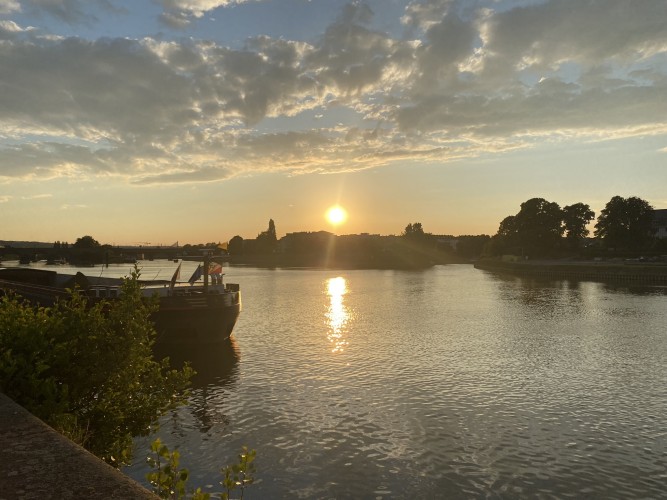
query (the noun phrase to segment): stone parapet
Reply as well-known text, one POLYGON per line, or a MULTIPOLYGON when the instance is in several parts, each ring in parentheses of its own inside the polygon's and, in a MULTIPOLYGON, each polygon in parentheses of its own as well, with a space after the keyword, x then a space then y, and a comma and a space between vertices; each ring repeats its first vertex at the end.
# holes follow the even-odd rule
POLYGON ((0 393, 0 500, 93 499, 117 499, 121 500, 144 499, 157 499, 155 495, 131 479, 63 436, 32 415, 5 395, 0 393))

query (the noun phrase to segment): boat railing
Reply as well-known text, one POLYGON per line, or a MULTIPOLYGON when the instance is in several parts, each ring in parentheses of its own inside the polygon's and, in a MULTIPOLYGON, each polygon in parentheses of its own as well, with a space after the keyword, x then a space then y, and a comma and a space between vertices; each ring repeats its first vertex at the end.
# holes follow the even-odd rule
POLYGON ((70 293, 69 291, 65 290, 54 289, 53 287, 33 284, 15 282, 7 280, 0 280, 0 288, 12 290, 20 294, 28 294, 38 296, 65 298, 69 297, 70 293))

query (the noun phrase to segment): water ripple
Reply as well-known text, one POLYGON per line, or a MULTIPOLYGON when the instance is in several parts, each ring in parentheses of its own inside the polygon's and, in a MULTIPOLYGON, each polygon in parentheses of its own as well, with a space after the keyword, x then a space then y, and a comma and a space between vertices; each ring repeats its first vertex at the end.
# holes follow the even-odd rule
MULTIPOLYGON (((252 498, 663 498, 667 489, 666 395, 664 388, 667 372, 666 299, 664 294, 636 294, 594 283, 540 282, 500 278, 463 266, 446 266, 424 272, 352 271, 336 274, 324 271, 240 270, 245 303, 225 370, 211 362, 187 406, 162 419, 163 441, 182 450, 182 463, 196 472, 196 484, 215 491, 219 466, 232 460, 242 444, 258 449, 258 481, 252 498)), ((144 470, 139 460, 127 473, 141 480, 144 470)))

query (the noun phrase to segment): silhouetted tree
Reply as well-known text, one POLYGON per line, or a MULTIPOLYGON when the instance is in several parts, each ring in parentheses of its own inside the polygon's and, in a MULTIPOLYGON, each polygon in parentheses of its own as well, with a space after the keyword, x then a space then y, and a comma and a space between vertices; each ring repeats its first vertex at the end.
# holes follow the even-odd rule
POLYGON ((409 223, 402 234, 402 236, 409 238, 422 238, 425 234, 421 223, 417 222, 415 223, 409 223))
POLYGON ((602 211, 595 226, 595 236, 600 238, 606 247, 618 249, 640 250, 644 248, 653 240, 655 232, 653 225, 653 207, 646 201, 638 197, 624 198, 620 196, 614 196, 606 205, 602 211))
POLYGON ((499 227, 497 234, 500 237, 505 238, 508 242, 513 243, 516 241, 518 228, 517 225, 516 216, 510 215, 505 218, 500 222, 499 227))
POLYGON ((456 249, 456 254, 462 258, 473 259, 480 257, 485 246, 490 240, 490 236, 486 235, 463 235, 458 237, 458 243, 456 249))
POLYGON ((73 248, 83 249, 87 249, 96 248, 100 247, 100 243, 91 236, 84 236, 77 239, 73 246, 73 248))
POLYGON ((576 204, 565 206, 562 211, 562 215, 566 237, 570 247, 574 249, 578 248, 583 240, 588 236, 589 232, 587 226, 595 217, 595 212, 591 210, 589 205, 582 203, 576 203, 576 204))
POLYGON ((542 198, 533 198, 523 203, 519 212, 516 217, 517 228, 520 242, 529 250, 542 253, 556 246, 562 236, 564 229, 562 223, 562 213, 558 204, 554 202, 549 202, 542 198))
POLYGON ((497 235, 499 241, 493 243, 494 248, 502 249, 514 249, 513 251, 534 255, 545 255, 557 247, 564 230, 562 219, 562 211, 557 203, 548 201, 542 198, 532 198, 521 204, 520 210, 516 215, 507 217, 500 223, 497 235))
POLYGON ((242 255, 243 251, 244 241, 242 237, 236 234, 229 242, 228 247, 228 251, 230 255, 242 255))

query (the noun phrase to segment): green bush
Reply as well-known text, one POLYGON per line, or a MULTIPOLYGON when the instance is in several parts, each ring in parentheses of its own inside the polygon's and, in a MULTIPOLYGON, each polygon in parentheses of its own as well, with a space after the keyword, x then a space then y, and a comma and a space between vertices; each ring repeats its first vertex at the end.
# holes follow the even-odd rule
MULTIPOLYGON (((200 487, 188 494, 186 486, 189 476, 189 470, 179 468, 180 455, 177 450, 171 451, 158 438, 151 445, 152 456, 147 457, 147 461, 153 470, 145 476, 152 486, 152 491, 162 499, 179 500, 187 498, 191 500, 211 500, 211 494, 203 492, 200 487)), ((238 492, 240 500, 244 498, 245 489, 254 482, 256 450, 250 450, 244 446, 238 457, 238 462, 220 469, 225 479, 220 483, 225 489, 218 497, 222 500, 231 500, 232 491, 238 492)))
POLYGON ((193 371, 187 366, 181 370, 170 370, 168 358, 159 362, 154 359, 152 349, 156 335, 150 316, 157 306, 156 302, 142 299, 138 272, 136 268, 123 283, 120 299, 91 306, 81 294, 73 291, 69 299, 49 308, 36 308, 13 295, 0 298, 0 390, 39 418, 117 468, 128 463, 131 457, 133 436, 146 435, 164 412, 184 401, 193 371))

